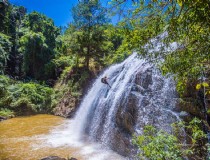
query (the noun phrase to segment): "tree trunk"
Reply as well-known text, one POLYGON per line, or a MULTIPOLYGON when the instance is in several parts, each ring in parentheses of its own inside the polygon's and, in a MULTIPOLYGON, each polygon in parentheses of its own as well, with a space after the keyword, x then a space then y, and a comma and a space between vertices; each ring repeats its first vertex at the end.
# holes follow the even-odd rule
POLYGON ((88 46, 87 49, 87 54, 85 58, 86 67, 89 71, 89 67, 90 55, 90 46, 88 46))

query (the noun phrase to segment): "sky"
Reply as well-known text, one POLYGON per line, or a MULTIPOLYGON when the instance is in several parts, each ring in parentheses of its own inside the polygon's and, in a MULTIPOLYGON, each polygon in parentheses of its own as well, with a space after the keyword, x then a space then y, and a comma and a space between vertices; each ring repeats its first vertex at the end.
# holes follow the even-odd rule
MULTIPOLYGON (((46 15, 48 17, 54 20, 56 26, 65 26, 70 22, 72 21, 71 8, 77 4, 78 2, 78 0, 9 0, 11 4, 17 5, 20 6, 24 6, 27 10, 29 12, 36 11, 46 15)), ((109 0, 101 0, 103 6, 107 6, 109 0)))
POLYGON ((44 14, 48 17, 54 20, 56 26, 64 26, 68 24, 68 23, 72 21, 72 18, 70 10, 74 6, 78 3, 78 0, 10 0, 10 4, 11 3, 15 5, 22 6, 26 7, 28 12, 36 11, 44 14))
MULTIPOLYGON (((31 11, 36 11, 45 15, 50 18, 54 20, 56 26, 67 26, 68 23, 72 22, 71 8, 74 6, 76 6, 78 4, 78 0, 9 0, 10 3, 16 5, 20 6, 24 6, 27 9, 28 13, 33 12, 31 11)), ((122 17, 118 15, 115 16, 111 18, 111 23, 116 24, 122 17)), ((111 8, 108 2, 112 1, 110 0, 100 0, 100 1, 104 7, 111 8)), ((130 8, 131 6, 131 4, 129 4, 129 1, 125 1, 127 2, 123 4, 123 8, 130 8)))

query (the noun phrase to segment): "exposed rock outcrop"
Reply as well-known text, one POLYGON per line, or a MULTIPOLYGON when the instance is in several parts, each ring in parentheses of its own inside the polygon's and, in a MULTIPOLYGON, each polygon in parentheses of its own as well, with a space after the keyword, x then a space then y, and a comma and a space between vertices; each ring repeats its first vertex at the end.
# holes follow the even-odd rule
POLYGON ((64 94, 60 100, 59 101, 59 102, 53 110, 54 115, 62 116, 63 117, 68 118, 72 118, 74 115, 81 100, 85 93, 86 93, 87 89, 91 83, 91 81, 96 75, 95 73, 90 71, 85 68, 72 68, 66 74, 63 79, 59 80, 59 81, 55 86, 56 90, 57 90, 60 92, 64 92, 64 94), (75 90, 75 91, 78 95, 72 96, 75 94, 71 93, 71 87, 74 87, 75 84, 79 85, 79 87, 77 86, 75 90), (68 85, 69 82, 73 83, 70 85, 68 85))
POLYGON ((71 95, 71 93, 67 92, 60 101, 54 109, 53 111, 55 115, 60 116, 67 118, 69 118, 73 117, 74 114, 76 110, 77 102, 78 104, 78 99, 71 95))

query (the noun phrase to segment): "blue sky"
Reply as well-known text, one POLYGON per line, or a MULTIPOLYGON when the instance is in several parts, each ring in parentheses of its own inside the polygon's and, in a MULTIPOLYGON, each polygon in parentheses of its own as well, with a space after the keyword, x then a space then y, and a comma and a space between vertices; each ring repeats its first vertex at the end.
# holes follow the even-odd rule
POLYGON ((15 5, 19 5, 23 6, 28 9, 27 10, 28 12, 37 11, 46 15, 48 16, 46 17, 52 18, 54 21, 56 26, 63 26, 67 24, 72 20, 71 17, 72 17, 71 14, 70 9, 71 11, 72 6, 76 5, 78 2, 78 0, 10 0, 10 4, 11 3, 15 5))
MULTIPOLYGON (((48 17, 54 20, 56 26, 64 26, 68 24, 68 22, 71 22, 72 20, 71 12, 70 12, 72 7, 76 5, 78 2, 78 0, 10 0, 10 4, 11 3, 15 5, 23 6, 28 9, 27 10, 28 12, 37 11, 44 14, 48 17)), ((107 6, 109 0, 100 0, 103 2, 103 6, 107 6)))
MULTIPOLYGON (((28 9, 26 10, 29 12, 36 11, 46 15, 48 17, 54 20, 56 26, 65 26, 70 22, 72 21, 71 8, 77 4, 78 2, 78 0, 9 0, 11 4, 17 5, 19 6, 23 6, 28 9)), ((112 19, 112 23, 115 24, 122 18, 122 17, 118 15, 111 18, 112 19)), ((110 5, 107 3, 111 1, 112 0, 101 0, 103 6, 106 7, 110 8, 110 5)), ((125 1, 127 2, 122 5, 123 7, 124 8, 130 8, 131 6, 131 1, 125 1)))

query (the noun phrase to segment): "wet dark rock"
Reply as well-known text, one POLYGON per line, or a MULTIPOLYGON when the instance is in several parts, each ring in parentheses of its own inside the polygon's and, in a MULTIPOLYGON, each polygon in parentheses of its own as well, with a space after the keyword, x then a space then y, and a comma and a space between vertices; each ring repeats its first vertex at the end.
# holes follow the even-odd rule
POLYGON ((67 160, 67 159, 56 156, 51 156, 43 158, 40 160, 67 160))
POLYGON ((111 149, 115 151, 121 155, 127 157, 129 155, 130 158, 131 156, 136 154, 137 151, 134 145, 133 146, 131 142, 132 136, 131 134, 126 134, 126 133, 118 129, 113 130, 114 133, 112 135, 113 137, 111 138, 114 145, 111 146, 111 149))
POLYGON ((6 120, 8 118, 1 116, 0 117, 0 121, 6 120))
POLYGON ((201 112, 202 109, 195 100, 190 100, 186 101, 183 101, 179 102, 179 106, 181 110, 186 112, 194 116, 201 117, 199 118, 205 119, 205 115, 201 112))
POLYGON ((184 111, 181 111, 179 115, 180 118, 186 122, 190 122, 193 118, 193 116, 191 114, 184 111))
MULTIPOLYGON (((151 125, 155 126, 160 129, 163 129, 169 132, 171 131, 170 124, 176 121, 178 117, 174 114, 173 114, 172 110, 176 108, 176 100, 169 99, 168 101, 165 97, 161 97, 162 90, 164 86, 164 82, 163 77, 158 76, 154 77, 151 68, 147 69, 149 70, 141 71, 141 70, 137 73, 133 83, 132 83, 131 89, 126 98, 122 99, 122 101, 116 106, 117 110, 115 118, 116 121, 114 131, 112 131, 110 145, 113 150, 117 152, 121 155, 128 157, 132 157, 132 155, 136 155, 138 149, 132 143, 132 139, 134 134, 136 134, 135 129, 138 128, 142 131, 145 125, 151 125)), ((172 91, 172 95, 175 94, 172 90, 164 92, 168 92, 168 96, 169 98, 172 91)))
POLYGON ((138 98, 136 96, 130 95, 130 98, 128 98, 129 101, 121 104, 121 107, 118 107, 118 110, 116 116, 116 122, 118 127, 125 132, 129 134, 132 134, 134 132, 134 128, 137 117, 137 106, 138 98), (127 106, 128 107, 123 107, 123 106, 127 106))
POLYGON ((67 160, 78 160, 78 159, 71 157, 71 158, 67 160))
POLYGON ((135 82, 138 86, 139 85, 145 89, 147 89, 150 87, 148 86, 152 84, 152 71, 153 70, 149 69, 147 70, 147 74, 142 74, 141 71, 136 75, 135 82))

